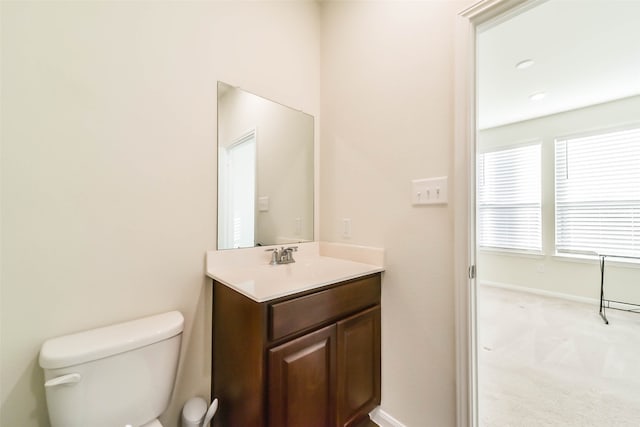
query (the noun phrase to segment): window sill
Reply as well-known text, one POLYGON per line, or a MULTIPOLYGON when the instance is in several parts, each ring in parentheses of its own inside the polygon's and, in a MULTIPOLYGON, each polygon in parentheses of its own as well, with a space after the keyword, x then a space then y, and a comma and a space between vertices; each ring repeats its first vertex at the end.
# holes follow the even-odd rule
POLYGON ((547 256, 542 252, 530 251, 514 250, 494 248, 484 247, 478 247, 479 252, 484 253, 491 255, 501 255, 514 257, 536 259, 543 259, 547 256))

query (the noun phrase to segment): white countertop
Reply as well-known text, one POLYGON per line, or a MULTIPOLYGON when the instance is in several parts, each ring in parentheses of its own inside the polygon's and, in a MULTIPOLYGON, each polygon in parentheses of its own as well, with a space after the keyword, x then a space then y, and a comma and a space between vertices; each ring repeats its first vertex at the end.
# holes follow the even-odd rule
POLYGON ((382 249, 338 244, 321 244, 316 242, 298 244, 298 252, 294 252, 295 263, 278 265, 270 265, 271 253, 265 251, 266 247, 207 252, 207 275, 213 279, 224 284, 257 302, 262 302, 329 285, 335 283, 384 271, 383 262, 384 253, 382 249))

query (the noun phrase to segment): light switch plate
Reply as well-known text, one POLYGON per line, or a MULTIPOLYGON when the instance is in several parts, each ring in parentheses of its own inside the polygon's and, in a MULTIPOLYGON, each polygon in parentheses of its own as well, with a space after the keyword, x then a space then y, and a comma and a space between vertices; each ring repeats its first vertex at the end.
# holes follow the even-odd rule
POLYGON ((448 179, 445 175, 444 177, 440 177, 424 179, 417 179, 412 181, 412 190, 411 199, 413 205, 448 204, 448 179))
POLYGON ((258 211, 261 212, 265 212, 269 211, 269 197, 267 196, 262 196, 258 198, 258 211))

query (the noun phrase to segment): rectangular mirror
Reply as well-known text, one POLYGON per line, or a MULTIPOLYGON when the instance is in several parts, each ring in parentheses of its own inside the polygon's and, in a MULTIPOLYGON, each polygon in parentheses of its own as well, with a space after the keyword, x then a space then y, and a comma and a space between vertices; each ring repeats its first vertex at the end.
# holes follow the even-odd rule
POLYGON ((218 249, 227 249, 313 241, 314 163, 314 120, 313 116, 258 96, 222 82, 218 82, 218 249))

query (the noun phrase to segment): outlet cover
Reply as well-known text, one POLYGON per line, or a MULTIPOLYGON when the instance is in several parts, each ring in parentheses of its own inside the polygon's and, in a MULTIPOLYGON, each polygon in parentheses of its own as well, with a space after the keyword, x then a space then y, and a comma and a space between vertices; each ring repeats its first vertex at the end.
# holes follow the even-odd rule
POLYGON ((343 218, 342 221, 342 237, 345 238, 351 238, 351 219, 349 218, 343 218))
POLYGON ((298 217, 294 219, 294 234, 297 236, 301 235, 302 229, 302 221, 300 217, 298 217))

